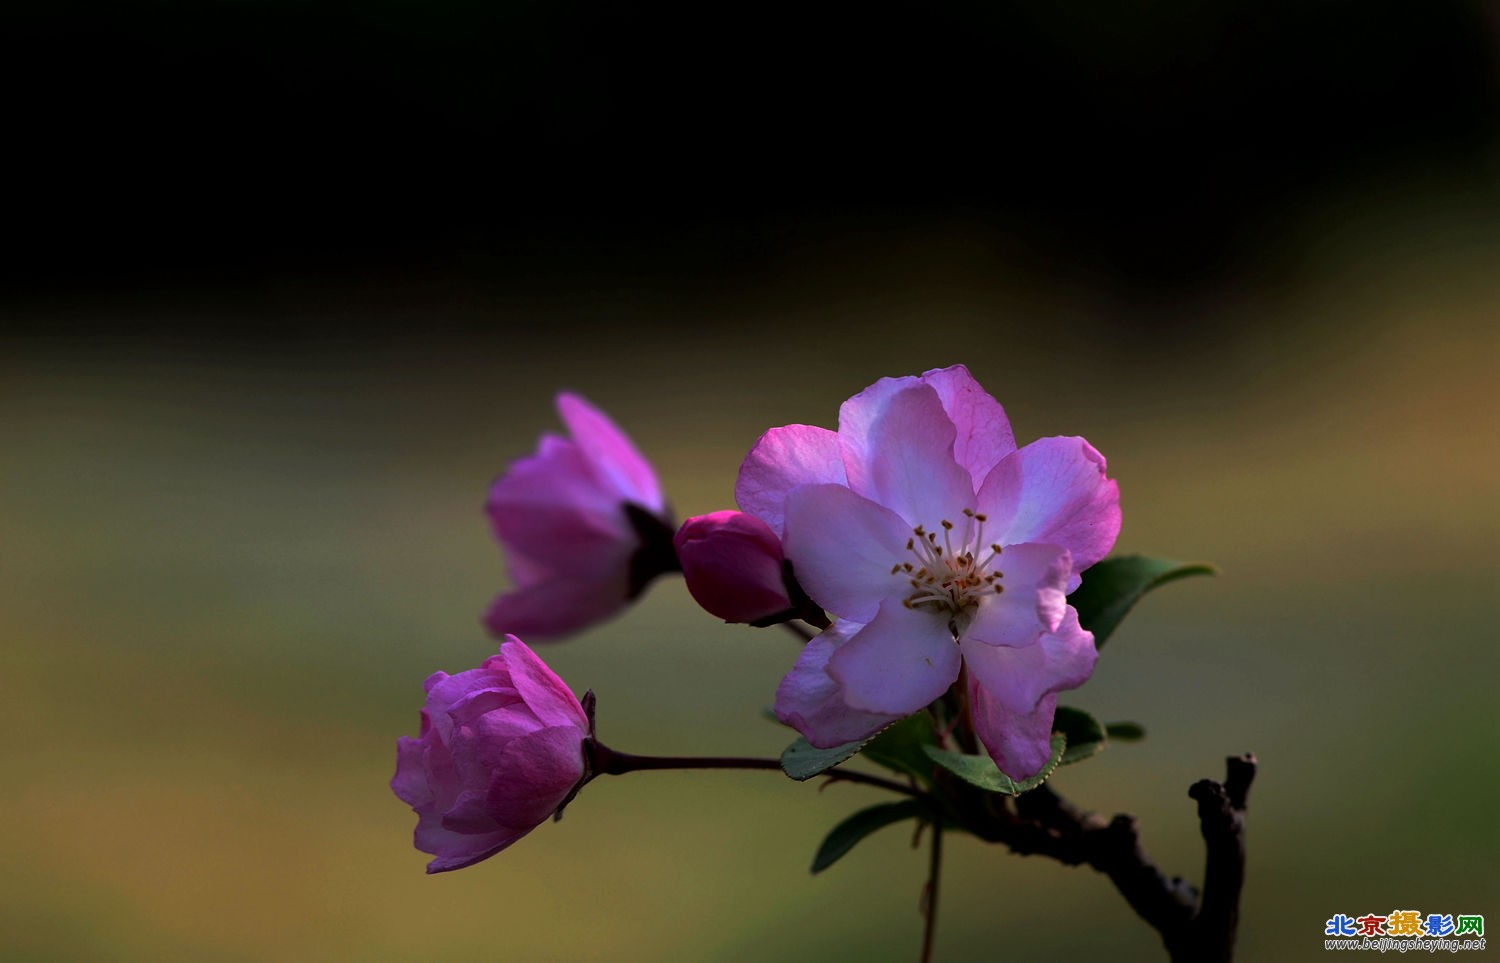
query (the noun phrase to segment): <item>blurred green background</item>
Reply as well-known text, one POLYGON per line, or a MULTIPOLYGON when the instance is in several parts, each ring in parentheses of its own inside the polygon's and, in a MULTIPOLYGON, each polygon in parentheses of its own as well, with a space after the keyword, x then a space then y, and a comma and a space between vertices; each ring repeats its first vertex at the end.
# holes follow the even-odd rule
MULTIPOLYGON (((930 23, 865 25, 859 36, 920 47, 907 87, 866 47, 826 46, 846 25, 835 13, 785 32, 762 19, 736 44, 727 18, 681 49, 652 31, 672 15, 450 4, 420 15, 396 4, 296 19, 289 8, 30 11, 25 35, 112 63, 147 43, 144 69, 62 75, 25 109, 52 122, 11 232, 32 243, 5 264, 0 349, 0 759, 0 955, 7 960, 915 960, 924 854, 887 829, 817 879, 806 870, 823 832, 877 795, 859 786, 812 787, 764 773, 644 773, 594 782, 556 823, 475 868, 428 878, 409 838, 415 817, 388 790, 397 736, 415 732, 425 675, 473 667, 495 648, 477 621, 504 573, 480 509, 489 481, 556 424, 552 394, 574 389, 608 410, 655 463, 679 517, 730 506, 738 460, 767 426, 834 423, 840 401, 876 379, 963 361, 1007 408, 1020 439, 1082 433, 1108 457, 1126 512, 1118 550, 1217 563, 1221 577, 1177 583, 1148 598, 1111 641, 1091 682, 1066 701, 1149 733, 1055 776, 1057 790, 1089 810, 1134 812, 1161 867, 1197 881, 1203 857, 1187 786, 1246 749, 1259 754, 1241 938, 1243 960, 1317 959, 1327 917, 1402 909, 1500 916, 1495 725, 1500 265, 1493 49, 1480 6, 1434 3, 1419 17, 1386 5, 1147 5, 1094 17, 952 4, 930 23), (921 72, 1002 36, 947 89, 921 72), (47 166, 47 148, 84 165, 93 136, 110 159, 90 178, 47 166), (791 66, 766 80, 756 46, 771 36, 791 66), (978 156, 979 127, 1009 124, 1010 146, 978 156)), ((618 619, 540 652, 577 691, 597 691, 601 737, 628 752, 777 755, 791 734, 760 717, 796 650, 784 633, 716 624, 669 578, 618 619)), ((1158 960, 1160 946, 1102 877, 954 837, 944 881, 938 959, 1158 960)))

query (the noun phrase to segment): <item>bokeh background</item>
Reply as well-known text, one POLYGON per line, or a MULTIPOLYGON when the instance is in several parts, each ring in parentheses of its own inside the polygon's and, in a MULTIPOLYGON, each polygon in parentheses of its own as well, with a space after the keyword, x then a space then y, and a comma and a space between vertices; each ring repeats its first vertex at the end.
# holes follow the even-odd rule
MULTIPOLYGON (((940 3, 918 11, 508 3, 21 4, 5 13, 10 177, 0 278, 0 699, 0 956, 7 960, 915 960, 924 854, 887 829, 817 879, 806 868, 824 831, 875 794, 751 773, 638 774, 591 784, 566 816, 481 866, 428 879, 409 840, 414 818, 388 791, 397 736, 415 731, 424 676, 474 666, 494 649, 477 619, 505 576, 480 510, 488 481, 556 425, 552 394, 571 388, 610 410, 655 463, 680 517, 730 506, 737 463, 762 429, 791 422, 833 425, 839 402, 876 378, 964 361, 1006 406, 1021 438, 1082 433, 1106 454, 1125 498, 1120 550, 1218 563, 1221 577, 1174 584, 1146 600, 1107 647, 1093 681, 1067 701, 1149 733, 1055 776, 1056 788, 1086 808, 1137 813, 1159 864, 1196 880, 1203 858, 1186 786, 1245 749, 1258 753, 1242 931, 1244 960, 1320 958, 1323 921, 1336 912, 1500 913, 1495 711, 1500 160, 1495 8, 1468 2, 940 3)), ((617 620, 541 652, 577 690, 596 689, 603 737, 635 752, 778 754, 790 735, 760 717, 796 648, 785 634, 717 624, 668 579, 617 620)), ((945 878, 938 959, 1160 960, 1159 946, 1101 876, 954 838, 945 878)))

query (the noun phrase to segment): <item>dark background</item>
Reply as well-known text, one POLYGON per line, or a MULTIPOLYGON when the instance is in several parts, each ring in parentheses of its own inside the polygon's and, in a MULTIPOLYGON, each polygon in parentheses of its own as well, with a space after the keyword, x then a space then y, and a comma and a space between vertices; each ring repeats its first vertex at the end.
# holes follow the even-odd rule
POLYGON ((1494 11, 1471 2, 1370 0, 1078 3, 941 3, 889 10, 860 5, 739 5, 437 2, 262 3, 51 3, 11 8, 4 33, 10 173, 4 228, 13 246, 0 271, 11 296, 65 297, 188 287, 233 292, 276 278, 366 280, 439 275, 478 294, 574 291, 582 284, 686 287, 758 280, 799 250, 960 225, 1032 271, 1149 296, 1296 268, 1279 235, 1302 211, 1353 191, 1493 183, 1499 90, 1494 11))

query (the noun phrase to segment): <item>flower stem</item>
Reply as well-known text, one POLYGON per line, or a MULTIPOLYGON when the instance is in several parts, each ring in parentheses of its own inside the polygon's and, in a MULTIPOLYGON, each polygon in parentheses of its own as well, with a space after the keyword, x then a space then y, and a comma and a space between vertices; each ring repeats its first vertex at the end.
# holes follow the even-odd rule
MULTIPOLYGON (((616 775, 642 770, 701 769, 749 769, 782 771, 779 760, 753 757, 691 757, 638 755, 615 751, 597 742, 591 742, 589 752, 592 771, 595 775, 616 775)), ((920 789, 885 778, 854 771, 834 768, 819 774, 833 781, 842 781, 867 785, 918 798, 924 798, 928 795, 920 789)))
POLYGON ((942 850, 942 822, 939 818, 932 823, 932 837, 929 868, 929 876, 924 890, 922 903, 924 912, 924 932, 920 963, 930 963, 935 942, 942 850))
POLYGON ((812 640, 814 633, 809 629, 802 625, 791 622, 783 622, 779 624, 792 634, 799 638, 802 643, 806 643, 812 640))

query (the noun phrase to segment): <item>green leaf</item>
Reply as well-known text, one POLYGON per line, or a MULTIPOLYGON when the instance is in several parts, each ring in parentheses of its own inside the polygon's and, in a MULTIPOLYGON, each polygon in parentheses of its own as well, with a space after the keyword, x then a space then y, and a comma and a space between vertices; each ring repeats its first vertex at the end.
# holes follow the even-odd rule
POLYGON ((1092 756, 1103 750, 1107 742, 1106 730, 1099 722, 1086 712, 1071 708, 1058 706, 1056 710, 1052 730, 1066 735, 1066 749, 1060 760, 1061 765, 1076 763, 1092 756))
POLYGON ((1210 575, 1218 573, 1213 566, 1203 563, 1183 563, 1140 556, 1123 556, 1104 560, 1083 572, 1080 586, 1067 600, 1077 609, 1081 626, 1093 633, 1096 648, 1101 647, 1130 610, 1148 591, 1174 580, 1193 575, 1210 575))
POLYGON ((782 753, 780 761, 783 771, 794 780, 805 781, 841 763, 856 754, 869 740, 859 740, 828 749, 815 748, 800 736, 782 753))
POLYGON ((1140 724, 1132 722, 1116 722, 1105 725, 1105 730, 1109 738, 1116 741, 1129 742, 1139 741, 1145 737, 1145 730, 1140 724))
POLYGON ((1067 737, 1061 733, 1054 733, 1051 738, 1052 754, 1048 761, 1038 773, 1026 780, 1017 782, 1001 772, 988 755, 970 755, 945 750, 932 746, 923 746, 925 753, 936 763, 970 784, 987 791, 1008 795, 1016 795, 1041 785, 1057 767, 1066 749, 1067 737))
POLYGON ((855 813, 835 826, 824 839, 815 856, 811 868, 811 873, 816 874, 832 865, 865 838, 885 826, 911 818, 922 818, 928 810, 920 800, 905 800, 897 802, 876 805, 855 813))
POLYGON ((932 717, 927 711, 921 711, 886 728, 872 739, 861 751, 865 757, 879 765, 913 777, 930 785, 932 781, 932 761, 923 750, 924 746, 938 744, 932 717))

